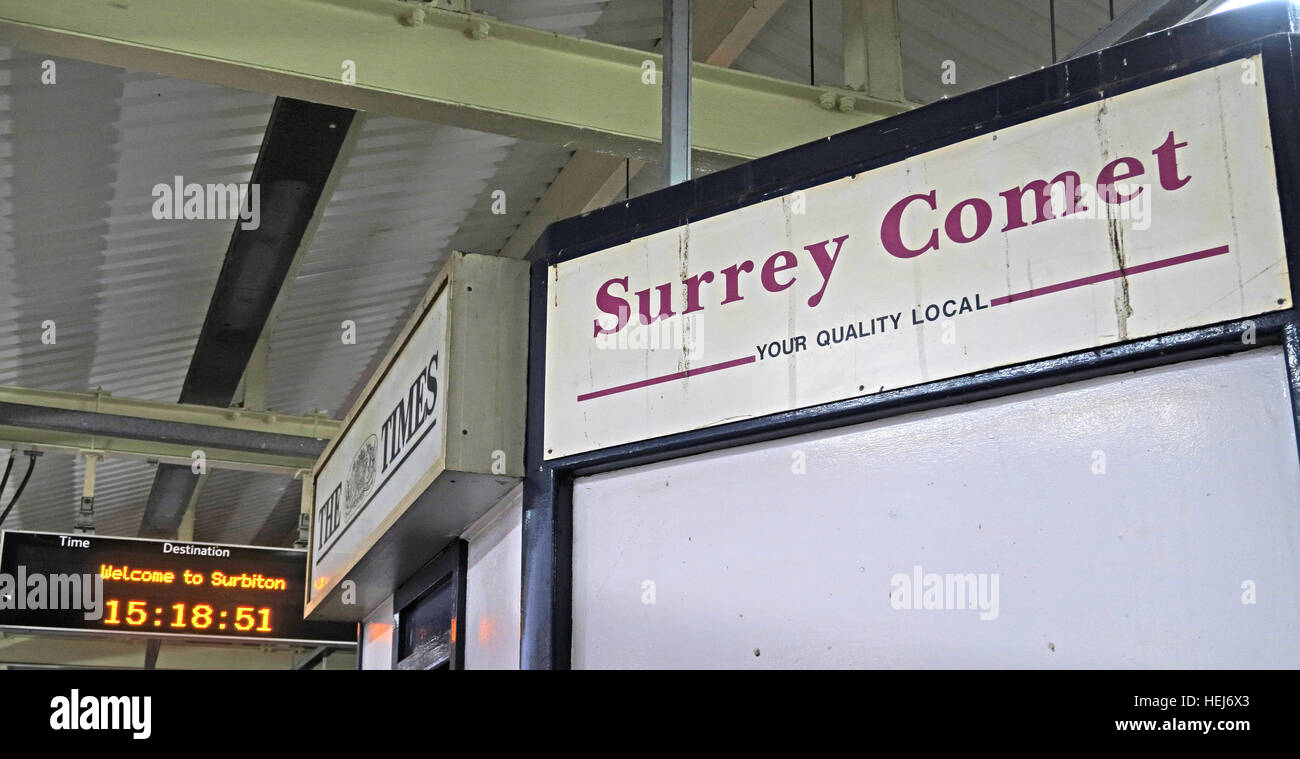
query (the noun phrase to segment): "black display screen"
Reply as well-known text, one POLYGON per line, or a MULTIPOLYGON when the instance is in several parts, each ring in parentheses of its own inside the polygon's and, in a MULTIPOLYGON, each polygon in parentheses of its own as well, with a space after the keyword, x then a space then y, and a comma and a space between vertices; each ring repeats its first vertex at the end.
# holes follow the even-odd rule
POLYGON ((299 550, 172 541, 12 531, 0 532, 0 627, 32 629, 86 631, 158 637, 212 638, 287 642, 356 644, 356 624, 306 621, 303 616, 307 553, 299 550))

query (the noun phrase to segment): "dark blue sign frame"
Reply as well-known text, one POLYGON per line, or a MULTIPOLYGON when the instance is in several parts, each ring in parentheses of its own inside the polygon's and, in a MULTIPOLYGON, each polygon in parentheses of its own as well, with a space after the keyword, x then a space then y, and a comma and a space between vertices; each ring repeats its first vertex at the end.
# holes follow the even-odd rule
POLYGON ((572 604, 572 486, 575 477, 922 410, 991 398, 1090 378, 1272 345, 1283 346, 1295 413, 1300 431, 1300 316, 1294 308, 1253 317, 1254 343, 1242 339, 1249 326, 1240 320, 1048 358, 944 380, 548 460, 543 443, 548 267, 639 238, 888 164, 970 138, 1251 55, 1261 53, 1292 294, 1300 292, 1300 102, 1300 15, 1290 2, 1275 2, 1206 18, 802 146, 551 225, 532 249, 526 472, 524 487, 521 668, 568 669, 571 662, 572 604))

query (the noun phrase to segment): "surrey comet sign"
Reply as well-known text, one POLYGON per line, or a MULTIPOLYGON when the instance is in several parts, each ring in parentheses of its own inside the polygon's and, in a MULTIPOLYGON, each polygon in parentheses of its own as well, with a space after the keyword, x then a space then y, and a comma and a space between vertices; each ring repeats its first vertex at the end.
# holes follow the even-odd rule
POLYGON ((547 280, 545 457, 556 457, 858 396, 1291 307, 1263 77, 1247 76, 1261 65, 1255 58, 1232 62, 960 142, 883 167, 649 236, 553 266, 547 280))

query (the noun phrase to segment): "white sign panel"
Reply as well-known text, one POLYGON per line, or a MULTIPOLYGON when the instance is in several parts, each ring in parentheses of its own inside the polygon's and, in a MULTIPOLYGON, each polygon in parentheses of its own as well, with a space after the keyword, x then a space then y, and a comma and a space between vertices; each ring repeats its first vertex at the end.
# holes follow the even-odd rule
POLYGON ((342 437, 318 470, 314 485, 314 508, 309 599, 315 599, 329 588, 367 547, 392 514, 443 456, 444 395, 446 390, 448 295, 445 288, 425 313, 358 412, 348 422, 342 437))
POLYGON ((551 458, 784 411, 1286 308, 1291 302, 1261 65, 1257 58, 1222 65, 971 139, 879 168, 636 240, 554 266, 548 278, 545 456, 551 458))

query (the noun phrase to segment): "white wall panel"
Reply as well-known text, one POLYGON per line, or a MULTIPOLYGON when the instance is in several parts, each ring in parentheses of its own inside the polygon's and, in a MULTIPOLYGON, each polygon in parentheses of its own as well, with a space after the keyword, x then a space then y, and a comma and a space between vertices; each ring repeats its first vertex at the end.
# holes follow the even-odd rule
POLYGON ((394 626, 393 621, 393 604, 391 596, 379 605, 363 622, 362 639, 361 670, 387 670, 393 668, 392 651, 394 626))
POLYGON ((522 527, 522 486, 511 491, 502 501, 467 531, 465 537, 469 544, 466 599, 468 628, 466 640, 465 663, 467 669, 519 669, 522 527))
POLYGON ((574 491, 574 667, 1300 667, 1300 473, 1282 354, 1269 348, 757 445, 580 479, 574 491), (893 609, 893 578, 918 566, 925 572, 998 576, 997 619, 982 619, 978 609, 893 609), (1247 603, 1243 583, 1254 583, 1255 603, 1247 603))

